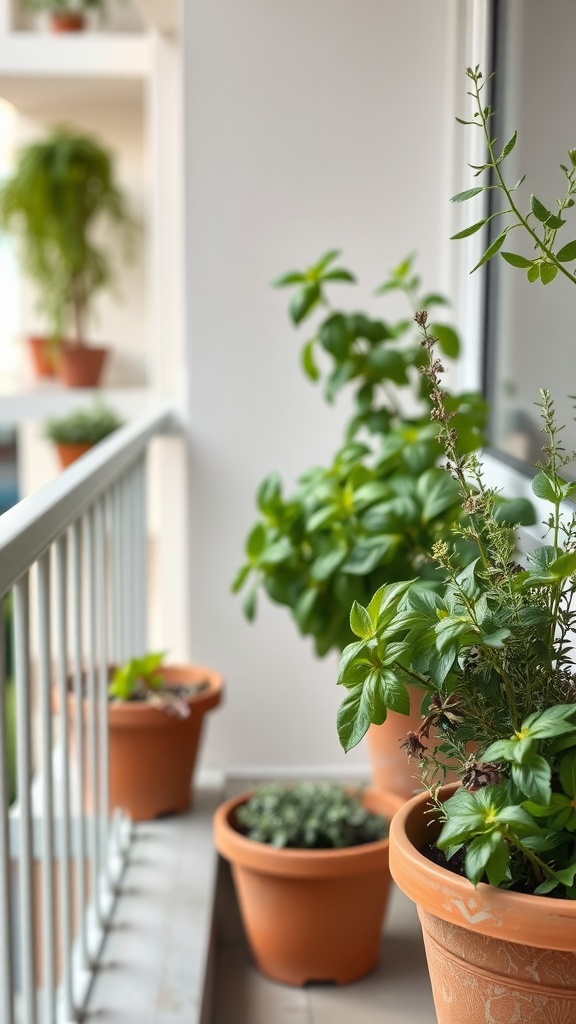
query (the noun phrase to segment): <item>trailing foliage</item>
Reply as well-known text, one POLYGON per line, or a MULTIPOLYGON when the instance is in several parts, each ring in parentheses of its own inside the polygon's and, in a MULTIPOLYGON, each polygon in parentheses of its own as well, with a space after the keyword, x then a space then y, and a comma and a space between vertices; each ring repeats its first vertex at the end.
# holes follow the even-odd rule
MULTIPOLYGON (((325 314, 304 349, 304 367, 316 379, 322 374, 314 359, 315 348, 327 354, 330 368, 325 378, 325 393, 330 400, 349 381, 355 392, 355 412, 345 432, 345 441, 329 467, 313 467, 302 474, 293 492, 285 496, 279 475, 273 472, 261 485, 256 496, 260 516, 247 538, 245 562, 234 581, 233 591, 244 590, 244 609, 249 620, 255 617, 258 591, 263 588, 271 599, 290 608, 300 632, 313 637, 317 654, 322 656, 332 649, 341 650, 350 641, 349 608, 353 599, 363 604, 380 584, 416 575, 434 583, 438 580, 428 554, 433 543, 444 536, 461 514, 458 486, 437 467, 440 453, 437 442, 438 426, 431 418, 430 383, 417 372, 424 358, 411 318, 391 323, 359 313, 327 312, 327 286, 334 282, 354 282, 351 272, 333 265, 338 253, 329 252, 308 271, 285 274, 275 283, 296 288, 289 307, 292 319, 299 324, 317 308, 325 314), (406 392, 406 405, 417 410, 412 414, 402 412, 402 391, 406 392)), ((461 450, 472 451, 481 443, 486 404, 476 392, 446 398, 459 431, 461 450)), ((411 311, 421 292, 420 280, 413 270, 413 258, 407 258, 392 273, 378 293, 400 292, 411 311)), ((460 342, 453 327, 435 325, 445 352, 457 356, 460 342)), ((430 305, 447 303, 440 295, 426 295, 430 305)))
POLYGON ((473 269, 477 269, 498 253, 511 266, 525 271, 529 282, 541 281, 544 285, 551 283, 559 273, 575 281, 574 269, 567 266, 576 262, 576 239, 560 243, 557 236, 567 223, 567 212, 574 208, 576 193, 576 149, 569 149, 567 164, 559 164, 564 180, 564 194, 552 203, 543 202, 532 193, 529 199, 529 210, 523 214, 517 194, 526 180, 524 175, 513 186, 504 179, 503 164, 516 145, 517 131, 503 146, 491 135, 492 107, 484 102, 483 93, 489 80, 484 80, 480 68, 467 68, 467 75, 472 84, 472 91, 467 94, 473 98, 476 108, 472 121, 458 118, 459 123, 479 128, 484 135, 486 147, 486 162, 480 165, 470 165, 476 178, 485 176, 486 184, 473 187, 452 197, 452 202, 462 203, 488 190, 498 190, 502 208, 452 236, 457 239, 465 238, 479 231, 493 219, 503 218, 504 225, 473 269), (529 241, 534 255, 527 255, 509 250, 508 236, 520 227, 529 241))
POLYGON ((303 783, 295 786, 279 783, 261 786, 248 801, 236 810, 236 819, 250 839, 282 848, 317 849, 344 848, 379 840, 387 835, 387 824, 383 818, 366 810, 358 797, 340 786, 326 783, 303 783))
POLYGON ((94 445, 119 428, 123 422, 114 411, 97 400, 92 407, 77 409, 62 418, 52 418, 45 423, 44 433, 47 438, 55 443, 72 444, 87 444, 94 445))
POLYGON ((133 226, 122 194, 116 182, 111 154, 93 139, 66 128, 57 128, 44 140, 27 145, 21 152, 15 173, 0 189, 0 228, 13 232, 19 241, 23 268, 36 286, 40 308, 46 316, 54 336, 60 339, 72 327, 77 343, 85 341, 86 321, 92 301, 100 290, 112 284, 114 279, 114 262, 108 250, 95 240, 95 228, 102 225, 116 229, 125 242, 129 242, 133 226))

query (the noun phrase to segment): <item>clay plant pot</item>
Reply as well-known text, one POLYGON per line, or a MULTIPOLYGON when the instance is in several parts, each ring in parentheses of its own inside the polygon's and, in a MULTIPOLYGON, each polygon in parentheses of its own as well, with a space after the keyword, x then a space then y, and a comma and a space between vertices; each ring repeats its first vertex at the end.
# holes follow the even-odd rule
POLYGON ((58 359, 58 377, 66 387, 94 387, 98 386, 103 371, 108 349, 81 345, 72 345, 68 343, 63 343, 60 349, 58 359))
MULTIPOLYGON (((312 981, 349 983, 368 973, 378 962, 382 928, 391 882, 388 864, 388 838, 359 846, 335 850, 280 849, 246 838, 234 826, 235 810, 252 795, 245 793, 219 806, 214 819, 215 844, 220 854, 230 861, 244 926, 254 960, 263 974, 281 983, 300 986, 312 981)), ((396 795, 370 792, 364 795, 364 802, 369 809, 390 818, 401 803, 396 795)))
POLYGON ((411 798, 416 790, 421 788, 417 762, 411 761, 400 745, 409 731, 416 731, 422 723, 420 707, 424 694, 423 690, 413 687, 408 687, 411 707, 410 714, 406 716, 389 710, 384 724, 370 726, 365 739, 371 771, 372 784, 375 788, 395 793, 407 800, 411 798))
POLYGON ((49 23, 51 31, 58 33, 78 32, 84 30, 85 26, 85 18, 81 13, 75 12, 54 12, 50 14, 49 23))
MULTIPOLYGON (((217 674, 204 666, 186 665, 162 666, 161 673, 168 685, 205 682, 207 686, 186 698, 192 714, 187 718, 178 718, 155 706, 142 702, 110 702, 108 706, 109 740, 109 810, 122 809, 134 821, 150 820, 170 814, 186 812, 192 801, 191 785, 201 738, 204 715, 220 703, 223 693, 223 679, 217 674)), ((71 691, 68 696, 68 708, 73 748, 77 746, 74 739, 76 697, 71 691)), ((92 800, 87 784, 85 799, 86 808, 90 811, 92 800)), ((84 700, 84 715, 85 733, 88 719, 88 704, 84 700)), ((87 782, 89 773, 87 760, 85 769, 87 782)), ((85 735, 85 749, 87 753, 87 740, 85 735)))
MULTIPOLYGON (((390 833, 390 862, 392 875, 398 885, 417 905, 423 933, 437 1016, 438 1024, 565 1024, 576 1020, 576 905, 574 901, 511 892, 480 883, 475 889, 467 879, 432 863, 419 851, 437 838, 440 826, 431 826, 427 794, 421 794, 405 804, 394 818, 390 833)), ((457 787, 453 785, 442 788, 440 799, 446 800, 457 787)))
POLYGON ((38 378, 42 379, 49 378, 54 378, 56 371, 56 365, 58 357, 58 342, 49 337, 38 335, 33 335, 28 337, 27 341, 34 374, 38 378))
POLYGON ((93 445, 86 443, 57 443, 56 447, 59 461, 62 469, 66 468, 89 450, 93 445))

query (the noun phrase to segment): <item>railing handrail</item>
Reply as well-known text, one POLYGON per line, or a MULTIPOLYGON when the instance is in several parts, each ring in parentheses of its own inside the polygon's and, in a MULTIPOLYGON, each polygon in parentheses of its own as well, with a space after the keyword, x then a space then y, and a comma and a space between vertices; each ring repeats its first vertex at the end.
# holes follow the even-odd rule
POLYGON ((136 420, 121 427, 56 478, 0 516, 0 596, 6 594, 13 585, 57 538, 89 508, 108 486, 124 472, 144 450, 152 437, 161 434, 177 434, 182 432, 182 417, 174 404, 164 404, 136 420))

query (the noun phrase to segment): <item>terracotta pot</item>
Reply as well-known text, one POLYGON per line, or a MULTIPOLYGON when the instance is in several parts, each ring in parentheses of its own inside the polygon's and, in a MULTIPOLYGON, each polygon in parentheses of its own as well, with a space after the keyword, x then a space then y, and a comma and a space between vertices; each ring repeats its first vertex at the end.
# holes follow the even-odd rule
POLYGON ((98 386, 103 371, 108 349, 84 346, 76 346, 68 344, 63 344, 60 349, 58 359, 58 376, 64 385, 70 387, 94 387, 98 386))
POLYGON ((59 460, 62 469, 66 468, 89 450, 93 445, 85 443, 57 443, 56 447, 59 460))
POLYGON ((81 13, 73 12, 54 12, 50 14, 49 22, 52 32, 61 33, 76 32, 84 30, 85 25, 85 18, 81 13))
MULTIPOLYGON (((256 964, 266 976, 286 984, 301 985, 311 981, 328 981, 345 984, 363 976, 375 966, 379 956, 382 925, 389 893, 388 839, 340 850, 310 850, 280 849, 248 839, 233 827, 234 811, 252 795, 246 793, 225 803, 217 810, 214 821, 216 848, 230 862, 246 934, 256 964)), ((363 795, 368 808, 390 818, 400 804, 395 794, 372 793, 363 795)))
POLYGON ((409 687, 411 710, 408 716, 393 712, 388 712, 386 720, 382 725, 371 725, 366 735, 366 743, 370 764, 373 787, 396 793, 406 800, 411 798, 416 790, 421 789, 421 784, 417 761, 410 760, 400 745, 409 731, 416 731, 421 724, 420 706, 425 692, 415 687, 409 687))
MULTIPOLYGON (((418 851, 436 839, 440 826, 430 826, 430 815, 424 813, 428 803, 427 794, 422 794, 404 805, 392 822, 390 837, 390 859, 392 875, 399 886, 417 905, 423 932, 436 1009, 438 1024, 569 1024, 576 1020, 576 902, 510 892, 481 883, 475 889, 468 880, 434 864, 418 851)), ((448 785, 441 792, 441 799, 446 800, 457 787, 448 785)))
POLYGON ((54 378, 56 371, 56 367, 58 348, 58 342, 49 337, 38 335, 31 335, 27 340, 33 369, 36 377, 41 378, 54 378))
MULTIPOLYGON (((123 809, 134 821, 151 820, 160 816, 186 811, 192 803, 191 784, 200 743, 204 715, 220 703, 223 692, 222 677, 202 666, 180 665, 162 667, 162 674, 168 684, 182 684, 206 681, 208 686, 186 698, 192 714, 184 719, 168 714, 163 710, 142 702, 110 702, 108 711, 109 731, 109 809, 123 809)), ((75 696, 70 692, 68 702, 72 738, 75 725, 75 696)), ((84 722, 87 722, 87 701, 84 701, 84 722)), ((86 805, 91 806, 91 793, 86 793, 86 805)))

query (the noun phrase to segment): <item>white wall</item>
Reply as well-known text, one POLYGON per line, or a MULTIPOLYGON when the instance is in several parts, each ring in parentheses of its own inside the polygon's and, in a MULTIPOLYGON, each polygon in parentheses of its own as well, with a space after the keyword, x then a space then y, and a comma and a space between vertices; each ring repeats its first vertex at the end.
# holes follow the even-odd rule
POLYGON ((269 281, 280 271, 311 261, 327 248, 340 245, 348 261, 371 289, 404 254, 417 248, 428 287, 447 289, 450 146, 453 119, 451 5, 449 0, 276 0, 185 0, 187 313, 190 386, 188 400, 192 440, 191 588, 190 655, 223 671, 227 681, 227 705, 210 720, 204 763, 234 768, 323 766, 345 770, 366 761, 362 749, 344 758, 337 741, 334 717, 340 694, 335 684, 335 658, 319 663, 297 633, 286 609, 263 602, 256 625, 248 625, 228 587, 242 556, 244 537, 254 518, 253 495, 261 478, 276 467, 288 482, 311 463, 329 459, 338 442, 343 412, 325 408, 319 394, 302 376, 297 362, 300 344, 286 320, 284 294, 270 290, 269 281))

